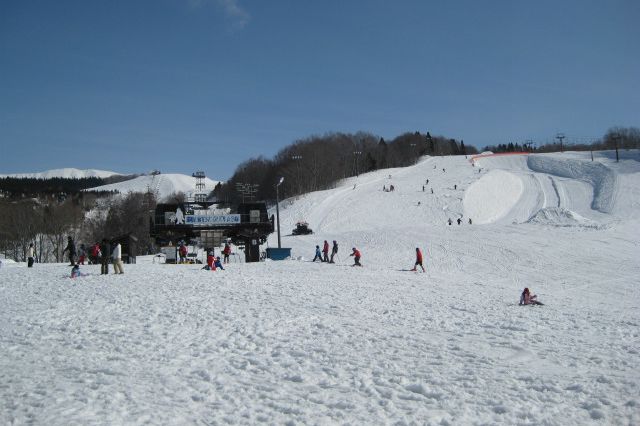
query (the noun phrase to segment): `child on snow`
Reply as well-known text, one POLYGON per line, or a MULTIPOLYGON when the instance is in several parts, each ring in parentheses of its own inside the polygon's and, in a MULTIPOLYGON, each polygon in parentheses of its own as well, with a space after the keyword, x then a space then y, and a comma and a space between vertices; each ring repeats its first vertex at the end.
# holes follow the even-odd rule
POLYGON ((313 259, 313 262, 317 261, 316 260, 316 259, 320 259, 321 263, 323 261, 321 251, 319 245, 316 245, 316 249, 315 256, 313 259))
POLYGON ((225 270, 222 264, 220 257, 216 257, 214 264, 214 269, 218 269, 225 270))
POLYGON ((351 266, 363 266, 360 264, 361 252, 354 247, 353 246, 351 255, 349 256, 354 256, 354 265, 351 266))
POLYGON ((79 264, 75 264, 72 269, 71 272, 70 278, 74 278, 82 276, 81 272, 80 271, 79 264))
POLYGON ((529 288, 525 288, 521 294, 519 305, 543 305, 543 303, 539 302, 536 295, 531 294, 529 288))

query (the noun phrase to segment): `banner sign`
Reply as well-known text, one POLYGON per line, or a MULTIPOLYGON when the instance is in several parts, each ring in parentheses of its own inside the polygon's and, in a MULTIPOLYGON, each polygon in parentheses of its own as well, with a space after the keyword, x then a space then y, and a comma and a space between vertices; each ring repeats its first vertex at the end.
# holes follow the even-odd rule
POLYGON ((241 214, 233 214, 231 215, 217 215, 213 216, 197 215, 185 215, 185 224, 195 226, 223 225, 241 224, 241 214))

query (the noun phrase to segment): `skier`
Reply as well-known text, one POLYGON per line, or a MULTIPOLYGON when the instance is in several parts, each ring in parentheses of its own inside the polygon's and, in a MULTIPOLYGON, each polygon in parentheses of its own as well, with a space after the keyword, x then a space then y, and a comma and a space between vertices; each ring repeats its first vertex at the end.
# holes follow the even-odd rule
POLYGON ((429 182, 429 179, 426 179, 426 183, 428 186, 429 182))
POLYGON ((536 295, 532 295, 529 289, 530 288, 525 288, 521 294, 519 305, 543 305, 543 303, 539 302, 536 295))
POLYGON ((229 263, 229 257, 231 253, 231 248, 228 242, 226 242, 224 247, 223 252, 224 257, 223 258, 224 263, 229 263))
POLYGON ((337 255, 338 251, 338 245, 336 240, 333 240, 333 244, 331 253, 331 257, 329 263, 335 263, 334 260, 334 256, 337 255))
POLYGON ((123 263, 121 257, 121 252, 122 252, 120 243, 116 243, 114 250, 113 248, 113 253, 112 260, 115 274, 124 274, 123 263))
POLYGON ((417 270, 417 266, 419 266, 422 268, 423 272, 426 272, 424 267, 423 266, 423 257, 421 252, 419 248, 417 246, 416 249, 416 260, 413 269, 410 271, 415 271, 417 270))
POLYGON ((452 221, 450 217, 448 220, 448 224, 449 226, 452 225, 452 221))
POLYGON ((425 191, 425 187, 423 184, 422 189, 423 193, 425 191))
POLYGON ((68 236, 68 240, 67 245, 63 251, 63 256, 65 252, 68 252, 69 262, 70 260, 70 266, 74 266, 75 264, 75 258, 76 252, 75 245, 71 236, 68 236))
POLYGON ((471 225, 472 224, 472 220, 470 217, 468 220, 468 224, 471 225))
POLYGON ((454 184, 454 190, 457 190, 457 184, 454 184))
POLYGON ((457 219, 457 224, 460 225, 462 221, 462 219, 460 218, 457 219))
POLYGON ((351 255, 349 256, 354 256, 354 264, 351 266, 363 266, 360 264, 361 252, 354 247, 353 246, 351 255))
POLYGON ((315 260, 319 258, 322 263, 322 256, 321 251, 319 245, 316 245, 315 257, 313 258, 313 262, 317 261, 315 260))
POLYGON ((443 173, 446 172, 444 167, 443 169, 443 173))
POLYGON ((28 261, 28 266, 29 268, 33 267, 35 255, 34 243, 30 243, 27 253, 28 261))
POLYGON ((329 261, 328 255, 329 249, 329 244, 327 240, 324 240, 323 249, 322 251, 323 255, 322 261, 328 263, 329 261))
POLYGON ((102 244, 100 248, 101 256, 101 274, 105 275, 109 273, 109 265, 110 255, 111 251, 110 244, 107 239, 103 239, 102 244))

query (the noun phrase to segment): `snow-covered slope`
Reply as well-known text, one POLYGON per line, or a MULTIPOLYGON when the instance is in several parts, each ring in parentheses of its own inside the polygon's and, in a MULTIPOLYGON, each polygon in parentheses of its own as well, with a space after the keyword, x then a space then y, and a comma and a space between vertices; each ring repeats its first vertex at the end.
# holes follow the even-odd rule
POLYGON ((0 174, 0 177, 31 178, 49 179, 52 178, 82 178, 93 177, 104 178, 115 175, 121 175, 118 173, 109 171, 90 169, 63 168, 64 169, 55 169, 41 172, 33 173, 4 174, 0 174))
MULTIPOLYGON (((96 187, 88 190, 103 191, 117 191, 123 194, 131 192, 146 192, 150 190, 155 193, 158 199, 161 200, 175 193, 182 192, 186 194, 195 192, 196 178, 187 175, 179 174, 160 174, 152 175, 140 176, 136 178, 122 182, 96 187)), ((208 178, 204 178, 205 188, 204 192, 209 192, 213 190, 218 181, 214 181, 208 178)))
MULTIPOLYGON (((481 158, 474 167, 465 157, 426 158, 414 167, 373 172, 341 183, 336 188, 281 202, 282 246, 291 248, 295 260, 250 264, 232 263, 216 273, 201 270, 199 265, 126 265, 125 275, 100 275, 98 266, 82 267, 85 276, 71 281, 67 265, 0 268, 0 401, 0 423, 299 424, 542 424, 547 425, 640 424, 640 309, 640 216, 640 156, 629 151, 618 164, 606 153, 595 160, 609 171, 587 166, 588 152, 540 155, 532 164, 527 156, 481 158), (316 245, 336 239, 341 246, 335 264, 309 262, 316 245), (544 306, 518 306, 519 295, 525 285, 538 295, 544 306), (305 236, 288 235, 297 220, 307 220, 316 233, 305 236), (426 273, 411 272, 416 246, 424 251, 426 273), (350 247, 361 249, 363 268, 351 268, 350 247), (462 224, 447 225, 447 219, 460 218, 462 224), (395 192, 382 191, 393 184, 395 192)), ((278 243, 275 233, 268 241, 272 247, 278 243)))

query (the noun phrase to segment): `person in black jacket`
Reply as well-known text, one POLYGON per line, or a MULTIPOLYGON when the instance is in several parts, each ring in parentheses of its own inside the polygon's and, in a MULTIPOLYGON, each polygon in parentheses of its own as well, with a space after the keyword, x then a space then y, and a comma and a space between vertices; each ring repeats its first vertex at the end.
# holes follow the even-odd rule
POLYGON ((333 240, 333 245, 331 253, 331 255, 329 263, 335 263, 334 260, 334 256, 337 255, 338 251, 338 245, 336 240, 333 240))
POLYGON ((75 264, 75 260, 76 250, 75 245, 71 236, 68 236, 68 240, 67 245, 63 251, 63 256, 65 252, 68 252, 69 262, 70 260, 70 266, 74 266, 75 264))
POLYGON ((111 247, 109 242, 107 239, 103 239, 100 249, 101 253, 101 274, 105 274, 105 275, 109 273, 109 265, 111 254, 111 247))

